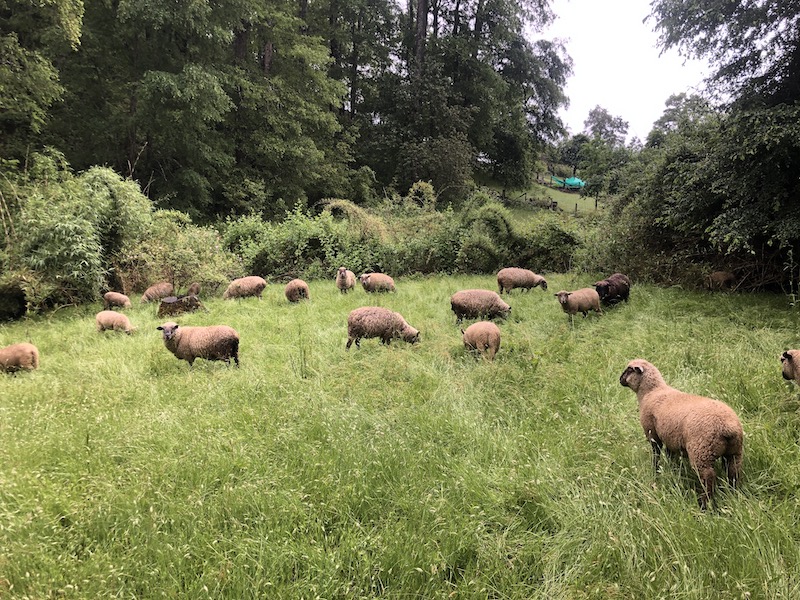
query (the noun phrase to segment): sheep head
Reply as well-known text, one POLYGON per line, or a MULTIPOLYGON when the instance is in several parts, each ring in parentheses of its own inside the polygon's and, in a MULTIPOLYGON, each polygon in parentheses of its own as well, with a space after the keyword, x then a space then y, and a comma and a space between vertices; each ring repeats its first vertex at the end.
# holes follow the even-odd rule
POLYGON ((179 326, 176 322, 167 322, 162 325, 157 327, 156 330, 162 331, 162 335, 165 342, 171 340, 174 336, 179 326))
POLYGON ((784 352, 783 352, 780 358, 782 365, 782 377, 786 380, 792 380, 796 378, 797 374, 798 363, 800 360, 800 351, 796 350, 789 350, 784 352))

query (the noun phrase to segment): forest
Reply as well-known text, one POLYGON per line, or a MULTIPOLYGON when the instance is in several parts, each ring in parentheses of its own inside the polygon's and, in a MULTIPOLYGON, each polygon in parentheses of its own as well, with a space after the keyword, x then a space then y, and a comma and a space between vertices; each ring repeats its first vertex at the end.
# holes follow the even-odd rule
MULTIPOLYGON (((51 0, 1 0, 0 11, 0 208, 5 242, 0 254, 0 288, 23 291, 34 307, 94 298, 102 288, 116 287, 146 268, 165 277, 189 266, 164 249, 164 228, 196 248, 213 240, 225 252, 219 272, 261 270, 264 275, 328 272, 335 260, 349 259, 357 269, 393 266, 400 272, 460 271, 472 263, 477 272, 490 272, 516 253, 522 239, 539 237, 541 227, 561 240, 553 262, 530 259, 541 270, 625 270, 645 280, 667 283, 692 281, 701 271, 722 267, 736 272, 744 289, 796 290, 800 145, 800 0, 755 3, 654 1, 647 22, 658 32, 661 48, 708 59, 714 68, 702 95, 674 94, 645 140, 626 141, 627 122, 599 106, 588 115, 585 131, 569 137, 557 112, 569 101, 563 90, 574 66, 562 45, 538 35, 554 17, 549 0, 408 0, 407 4, 373 0, 278 1, 194 0, 166 5, 148 0, 51 0), (597 219, 577 224, 536 216, 530 232, 514 230, 513 218, 475 183, 488 180, 505 190, 527 190, 548 166, 591 181, 584 193, 599 199, 604 209, 597 219), (305 219, 313 229, 328 218, 334 230, 344 219, 358 231, 310 238, 310 249, 294 246, 295 265, 268 272, 253 259, 280 222, 305 219), (401 264, 397 257, 428 241, 404 234, 430 226, 463 256, 401 264), (426 212, 404 232, 392 218, 412 216, 407 209, 426 212), (394 249, 383 253, 374 242, 375 222, 387 229, 376 236, 394 249)), ((194 256, 195 266, 211 264, 194 256)))

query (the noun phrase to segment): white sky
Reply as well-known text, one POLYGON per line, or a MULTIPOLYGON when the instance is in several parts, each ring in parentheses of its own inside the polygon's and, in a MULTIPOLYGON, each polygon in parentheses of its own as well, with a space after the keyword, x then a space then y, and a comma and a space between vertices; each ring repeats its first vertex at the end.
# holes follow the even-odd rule
POLYGON ((694 91, 708 73, 706 62, 686 61, 673 50, 660 56, 652 21, 642 22, 650 12, 650 0, 552 0, 552 6, 557 18, 553 25, 534 37, 545 39, 561 39, 573 61, 573 74, 566 85, 566 93, 570 100, 570 107, 560 113, 572 136, 581 132, 590 110, 599 105, 615 117, 620 117, 629 123, 628 140, 635 136, 644 142, 654 123, 662 115, 668 96, 677 93, 694 91))

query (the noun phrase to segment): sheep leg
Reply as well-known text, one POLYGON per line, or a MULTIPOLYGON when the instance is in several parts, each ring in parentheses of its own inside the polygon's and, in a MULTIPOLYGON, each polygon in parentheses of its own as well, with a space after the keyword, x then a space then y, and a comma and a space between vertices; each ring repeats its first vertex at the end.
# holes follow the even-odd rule
POLYGON ((702 488, 698 497, 698 502, 701 509, 706 511, 709 501, 713 498, 716 474, 712 466, 705 466, 697 469, 700 482, 702 488))
POLYGON ((741 469, 741 462, 742 458, 740 454, 738 455, 724 456, 726 464, 727 476, 729 485, 734 489, 736 488, 740 475, 741 469))
MULTIPOLYGON (((349 337, 346 346, 346 350, 349 350, 355 338, 349 337)), ((356 344, 358 348, 358 342, 356 338, 356 344)))
POLYGON ((652 461, 654 472, 658 473, 659 469, 659 464, 661 452, 662 444, 660 441, 655 439, 651 437, 649 441, 650 441, 652 450, 652 461))

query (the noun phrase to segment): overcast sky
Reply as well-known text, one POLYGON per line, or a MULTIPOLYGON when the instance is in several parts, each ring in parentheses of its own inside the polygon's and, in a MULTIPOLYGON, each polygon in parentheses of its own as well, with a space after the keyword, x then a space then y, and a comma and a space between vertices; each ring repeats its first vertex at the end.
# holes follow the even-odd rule
POLYGON ((650 12, 650 0, 552 0, 552 6, 557 18, 553 26, 537 35, 546 39, 561 38, 573 62, 573 75, 567 82, 566 92, 570 99, 570 107, 560 113, 572 135, 583 132, 583 124, 590 110, 599 104, 615 117, 621 117, 629 123, 628 140, 635 136, 644 141, 652 128, 652 123, 662 115, 667 98, 674 93, 691 92, 709 72, 705 62, 683 60, 674 50, 659 56, 656 34, 651 21, 641 22, 650 12))

